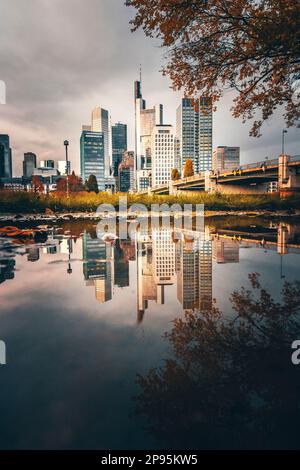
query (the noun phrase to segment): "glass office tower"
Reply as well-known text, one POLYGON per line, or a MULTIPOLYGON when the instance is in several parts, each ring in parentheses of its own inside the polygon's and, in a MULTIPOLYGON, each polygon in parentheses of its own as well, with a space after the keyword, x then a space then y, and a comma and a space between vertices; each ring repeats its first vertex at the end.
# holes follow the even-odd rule
POLYGON ((24 154, 23 169, 23 176, 26 177, 30 178, 33 174, 37 166, 37 159, 36 154, 35 154, 31 152, 28 152, 24 154))
POLYGON ((113 176, 118 177, 118 168, 120 163, 121 163, 124 152, 127 151, 127 125, 119 122, 112 126, 112 162, 113 176))
POLYGON ((81 175, 84 181, 89 178, 90 175, 95 175, 98 185, 99 191, 105 191, 105 166, 104 143, 104 136, 102 132, 95 132, 83 130, 81 135, 80 146, 81 175))
POLYGON ((100 107, 97 107, 92 110, 91 123, 91 132, 103 132, 104 146, 105 168, 105 175, 109 177, 110 171, 111 145, 110 130, 110 117, 108 111, 100 107))
POLYGON ((176 135, 178 140, 181 165, 179 170, 183 171, 186 160, 192 160, 195 173, 203 172, 212 168, 212 107, 210 99, 203 97, 196 101, 192 98, 183 98, 181 103, 177 110, 176 121, 176 135))
POLYGON ((11 152, 9 136, 5 134, 0 134, 0 177, 7 178, 11 178, 12 176, 12 152, 11 152))

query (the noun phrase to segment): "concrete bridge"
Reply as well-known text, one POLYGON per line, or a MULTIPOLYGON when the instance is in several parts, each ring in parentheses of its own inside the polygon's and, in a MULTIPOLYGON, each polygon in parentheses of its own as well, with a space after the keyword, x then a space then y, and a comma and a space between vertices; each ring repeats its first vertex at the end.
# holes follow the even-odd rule
POLYGON ((278 190, 281 194, 286 195, 292 194, 300 191, 300 155, 290 156, 283 154, 278 158, 240 166, 238 169, 223 173, 212 171, 197 174, 193 176, 181 179, 148 189, 148 193, 153 194, 179 194, 183 191, 197 192, 201 191, 214 192, 218 192, 226 194, 261 194, 267 192, 267 183, 274 181, 278 182, 278 190))

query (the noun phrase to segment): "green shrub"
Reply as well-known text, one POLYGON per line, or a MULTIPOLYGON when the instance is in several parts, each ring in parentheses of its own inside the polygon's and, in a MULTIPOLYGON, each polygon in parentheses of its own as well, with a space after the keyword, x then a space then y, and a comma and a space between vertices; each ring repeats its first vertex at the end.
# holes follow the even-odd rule
POLYGON ((171 204, 176 203, 181 205, 186 204, 205 204, 205 210, 223 210, 227 211, 238 210, 277 210, 300 209, 300 196, 293 196, 283 199, 276 194, 252 195, 245 195, 241 194, 227 195, 216 193, 211 193, 199 192, 199 194, 188 194, 172 195, 152 196, 136 194, 124 194, 118 193, 114 194, 102 193, 97 194, 85 192, 77 193, 71 193, 70 198, 67 198, 65 193, 53 193, 45 195, 23 192, 0 191, 0 212, 5 213, 35 213, 44 212, 47 207, 55 212, 82 211, 86 212, 95 211, 100 204, 111 204, 115 207, 119 206, 119 196, 127 196, 127 202, 129 206, 135 203, 145 204, 148 208, 152 204, 156 203, 160 204, 164 203, 171 204))

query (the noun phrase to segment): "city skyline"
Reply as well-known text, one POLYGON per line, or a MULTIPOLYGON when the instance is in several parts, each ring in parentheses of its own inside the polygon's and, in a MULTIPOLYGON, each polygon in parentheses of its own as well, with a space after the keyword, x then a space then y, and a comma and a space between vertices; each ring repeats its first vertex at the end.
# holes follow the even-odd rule
MULTIPOLYGON (((173 92, 170 88, 170 81, 161 75, 159 71, 163 62, 162 51, 157 47, 157 43, 144 38, 142 33, 131 34, 128 22, 132 16, 132 10, 124 7, 122 2, 111 3, 105 0, 101 2, 91 1, 88 10, 79 1, 66 0, 59 6, 57 2, 29 0, 25 5, 19 0, 12 0, 16 7, 1 5, 0 57, 3 64, 3 78, 7 87, 7 104, 0 107, 0 130, 2 134, 9 134, 14 158, 14 175, 21 175, 23 156, 26 152, 34 152, 40 160, 64 160, 63 139, 70 139, 70 158, 74 171, 79 174, 79 141, 82 123, 89 121, 90 110, 97 106, 108 109, 114 122, 121 121, 128 125, 128 150, 134 150, 134 109, 132 95, 132 84, 138 77, 140 62, 143 70, 143 92, 149 103, 163 103, 165 117, 164 122, 175 125, 177 107, 182 97, 182 92, 173 92), (65 40, 62 25, 66 19, 70 37, 80 21, 81 27, 76 41, 65 40), (38 15, 39 21, 37 32, 38 41, 26 32, 38 15), (92 48, 91 53, 87 54, 89 44, 100 44, 106 36, 108 47, 105 51, 92 48), (113 22, 118 35, 109 30, 113 22), (24 68, 24 61, 30 61, 31 67, 24 68)), ((263 135, 259 140, 248 136, 249 124, 244 125, 230 116, 232 94, 228 93, 220 103, 214 117, 214 135, 213 148, 220 146, 240 146, 242 163, 278 156, 280 152, 281 130, 285 126, 279 114, 263 127, 263 135)), ((286 153, 295 154, 299 153, 297 142, 299 130, 290 128, 286 140, 286 153)))

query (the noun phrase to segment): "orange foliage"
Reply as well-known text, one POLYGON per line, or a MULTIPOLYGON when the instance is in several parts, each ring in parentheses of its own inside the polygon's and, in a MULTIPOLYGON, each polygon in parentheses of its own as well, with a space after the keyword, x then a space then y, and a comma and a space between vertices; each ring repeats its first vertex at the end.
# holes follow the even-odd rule
POLYGON ((223 94, 225 89, 232 89, 237 93, 233 101, 232 114, 237 117, 254 120, 250 134, 259 137, 262 123, 270 117, 277 106, 284 105, 284 118, 288 127, 299 123, 300 113, 300 92, 299 88, 300 60, 300 15, 299 0, 229 0, 188 0, 127 0, 125 4, 136 8, 136 15, 132 23, 133 31, 141 27, 147 36, 160 38, 163 47, 167 48, 169 60, 164 69, 164 74, 168 74, 172 80, 174 89, 183 89, 188 96, 202 95, 210 97, 215 104, 223 94))

